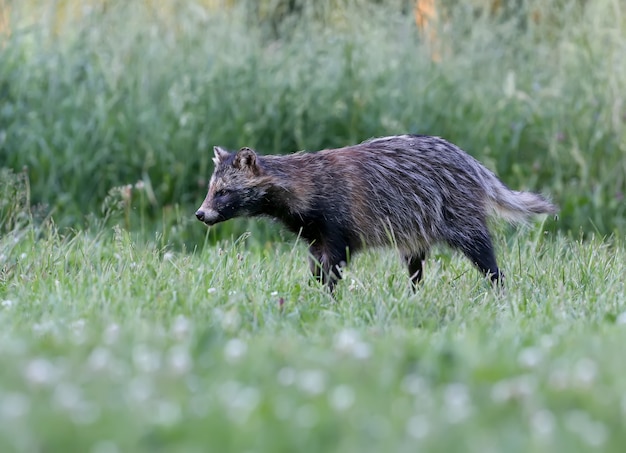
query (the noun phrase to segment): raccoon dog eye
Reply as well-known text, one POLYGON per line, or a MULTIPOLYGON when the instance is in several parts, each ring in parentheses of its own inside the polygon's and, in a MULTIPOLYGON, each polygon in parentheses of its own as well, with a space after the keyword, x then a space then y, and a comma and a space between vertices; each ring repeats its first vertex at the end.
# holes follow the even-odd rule
POLYGON ((215 196, 218 197, 226 196, 229 191, 225 189, 221 189, 217 191, 216 190, 215 196))

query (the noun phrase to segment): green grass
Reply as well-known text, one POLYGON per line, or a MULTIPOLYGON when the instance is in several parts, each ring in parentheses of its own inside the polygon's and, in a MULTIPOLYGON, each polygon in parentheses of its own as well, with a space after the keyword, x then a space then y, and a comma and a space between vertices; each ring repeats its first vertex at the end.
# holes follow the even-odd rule
POLYGON ((147 2, 111 1, 83 16, 65 18, 54 6, 73 2, 12 2, 11 35, 0 38, 0 168, 0 192, 0 451, 39 452, 215 451, 276 452, 310 451, 373 452, 534 452, 623 451, 626 385, 623 355, 626 335, 624 176, 626 172, 624 117, 626 12, 618 0, 587 3, 528 0, 515 11, 493 17, 460 3, 449 10, 448 25, 438 32, 443 46, 441 62, 433 62, 410 17, 390 2, 341 1, 307 2, 321 7, 282 20, 241 6, 214 11, 193 2, 165 0, 157 10, 147 2), (406 272, 392 251, 371 252, 355 257, 332 299, 308 274, 306 247, 268 221, 232 222, 207 230, 192 217, 211 171, 211 145, 254 146, 267 153, 345 145, 375 135, 407 132, 445 135, 483 161, 513 188, 547 191, 563 209, 558 219, 520 229, 496 228, 497 257, 506 275, 506 289, 494 291, 463 257, 438 248, 427 261, 425 282, 415 295, 409 291, 406 272), (541 22, 524 20, 538 8, 541 22))
POLYGON ((0 167, 28 168, 34 203, 53 213, 59 226, 82 226, 85 214, 96 211, 111 188, 143 181, 152 194, 129 220, 136 229, 141 215, 151 227, 190 245, 202 239, 196 228, 180 228, 174 236, 168 232, 182 214, 191 216, 203 197, 212 168, 211 149, 216 144, 232 148, 252 146, 265 154, 348 145, 376 135, 414 133, 441 135, 461 146, 499 174, 510 187, 548 192, 562 208, 558 230, 623 234, 626 229, 623 197, 626 192, 625 64, 626 12, 620 0, 597 2, 526 0, 503 14, 490 15, 475 2, 440 1, 445 22, 438 33, 441 61, 434 62, 408 8, 401 9, 401 1, 338 0, 295 2, 305 5, 300 13, 279 19, 285 1, 264 1, 260 11, 248 7, 259 2, 236 1, 231 8, 209 9, 200 1, 166 0, 162 2, 133 1, 89 1, 91 8, 78 1, 60 2, 11 1, 11 33, 0 46, 0 167))
MULTIPOLYGON (((252 236, 213 245, 205 240, 195 251, 174 251, 139 239, 121 228, 95 227, 64 236, 51 225, 42 228, 16 223, 5 222, 0 247, 0 451, 135 451, 378 452, 382 451, 535 452, 622 451, 625 440, 626 387, 623 345, 626 340, 625 249, 621 241, 576 240, 544 231, 538 224, 512 235, 496 234, 499 260, 508 277, 505 290, 493 290, 463 258, 444 249, 436 250, 427 262, 425 282, 415 295, 409 291, 407 274, 392 251, 365 253, 354 258, 333 299, 308 275, 305 245, 291 240, 264 246, 252 236)), ((5 206, 5 219, 21 219, 20 197, 5 206)))

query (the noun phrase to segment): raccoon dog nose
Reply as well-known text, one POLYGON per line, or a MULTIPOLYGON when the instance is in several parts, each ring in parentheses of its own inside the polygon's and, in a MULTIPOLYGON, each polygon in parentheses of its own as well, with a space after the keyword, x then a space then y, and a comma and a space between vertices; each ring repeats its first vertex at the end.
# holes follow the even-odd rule
POLYGON ((204 212, 202 210, 198 210, 195 214, 198 220, 203 221, 204 221, 204 212))

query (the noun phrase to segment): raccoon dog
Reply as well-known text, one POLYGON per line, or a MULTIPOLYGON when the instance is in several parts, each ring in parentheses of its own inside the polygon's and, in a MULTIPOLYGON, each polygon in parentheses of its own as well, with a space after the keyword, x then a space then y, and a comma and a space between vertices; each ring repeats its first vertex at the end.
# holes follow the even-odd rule
POLYGON ((488 215, 495 213, 510 221, 521 221, 533 214, 548 214, 557 212, 556 207, 539 194, 510 190, 489 170, 458 147, 439 137, 407 135, 371 139, 356 145, 310 153, 302 152, 289 155, 260 155, 250 148, 243 148, 237 152, 229 152, 219 147, 214 148, 215 169, 210 181, 207 196, 195 216, 209 226, 235 217, 268 216, 278 220, 309 243, 311 269, 316 278, 332 290, 341 276, 340 269, 354 253, 367 247, 396 246, 406 263, 412 283, 416 285, 423 276, 423 261, 433 244, 444 243, 461 251, 483 274, 495 282, 501 282, 503 275, 498 267, 487 223, 488 215))

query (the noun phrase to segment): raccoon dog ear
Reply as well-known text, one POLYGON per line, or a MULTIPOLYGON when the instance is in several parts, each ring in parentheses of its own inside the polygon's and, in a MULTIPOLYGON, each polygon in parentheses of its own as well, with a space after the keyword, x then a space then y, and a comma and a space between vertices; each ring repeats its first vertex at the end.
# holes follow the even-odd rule
POLYGON ((215 157, 213 159, 215 166, 220 165, 218 164, 226 160, 230 153, 222 148, 218 146, 214 146, 214 153, 215 157))
POLYGON ((257 163, 257 155, 255 151, 249 148, 245 147, 240 149, 235 158, 234 163, 235 168, 243 169, 247 169, 252 171, 255 175, 258 171, 257 163))

